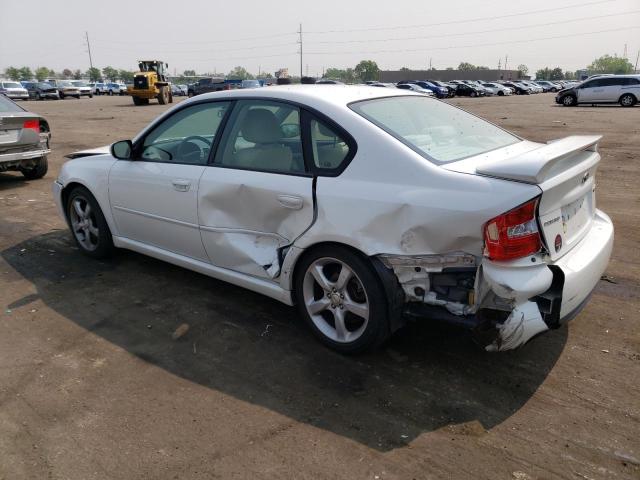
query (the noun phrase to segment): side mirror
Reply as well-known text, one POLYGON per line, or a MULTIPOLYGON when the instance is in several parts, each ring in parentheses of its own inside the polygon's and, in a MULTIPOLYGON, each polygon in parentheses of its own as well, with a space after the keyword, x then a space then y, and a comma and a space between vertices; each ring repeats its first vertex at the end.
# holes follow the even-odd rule
POLYGON ((111 155, 115 158, 121 160, 130 160, 132 156, 133 146, 131 140, 123 140, 115 143, 111 145, 110 150, 111 155))

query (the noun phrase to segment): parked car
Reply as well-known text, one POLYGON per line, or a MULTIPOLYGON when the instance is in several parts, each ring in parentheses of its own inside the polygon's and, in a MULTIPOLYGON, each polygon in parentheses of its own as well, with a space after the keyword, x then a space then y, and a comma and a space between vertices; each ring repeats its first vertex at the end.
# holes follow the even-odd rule
POLYGON ((449 93, 448 88, 440 86, 428 81, 420 80, 411 80, 409 81, 402 81, 397 84, 414 84, 425 89, 429 90, 439 98, 444 98, 448 97, 449 93))
POLYGON ((380 345, 411 316, 469 325, 475 332, 494 333, 484 337, 487 350, 507 350, 521 345, 534 336, 567 321, 583 308, 608 264, 613 242, 613 226, 607 215, 595 208, 595 174, 600 158, 597 136, 571 136, 546 144, 527 141, 446 103, 405 90, 342 86, 236 90, 189 99, 160 116, 135 137, 103 148, 71 154, 53 186, 55 201, 81 253, 101 259, 117 247, 134 250, 270 296, 296 308, 323 343, 341 352, 354 352, 380 345))
POLYGON ((531 89, 528 87, 524 85, 517 82, 510 81, 508 82, 502 82, 502 86, 503 85, 512 89, 516 95, 527 95, 531 94, 531 89))
POLYGON ((48 83, 44 82, 25 82, 23 85, 27 90, 30 98, 37 100, 52 99, 59 100, 60 96, 57 89, 48 83))
POLYGON ((188 96, 192 97, 196 95, 218 91, 221 91, 226 89, 230 89, 230 85, 226 83, 223 78, 210 77, 208 78, 204 78, 193 84, 189 85, 188 92, 188 96))
POLYGON ((323 78, 316 81, 315 84, 337 85, 344 85, 344 83, 338 80, 330 79, 323 78))
POLYGON ((509 95, 513 93, 512 89, 499 83, 488 82, 483 84, 483 86, 488 89, 491 90, 494 95, 502 96, 509 95))
POLYGON ((184 96, 188 95, 188 86, 183 84, 178 85, 178 87, 181 91, 182 91, 184 96))
POLYGON ((545 89, 541 86, 534 82, 525 80, 522 80, 518 82, 530 88, 533 94, 534 93, 543 93, 545 89))
POLYGON ((108 84, 101 82, 93 82, 95 83, 90 83, 89 86, 93 88, 93 93, 96 95, 100 95, 105 94, 108 92, 106 86, 108 84))
POLYGON ((450 83, 429 79, 427 81, 433 84, 447 89, 447 97, 451 97, 455 96, 456 88, 453 84, 448 84, 450 83))
POLYGON ((89 84, 84 81, 80 80, 72 80, 71 82, 79 91, 81 96, 87 96, 90 98, 94 97, 93 96, 93 90, 89 84))
POLYGON ((55 87, 58 91, 60 99, 64 99, 66 97, 73 97, 79 100, 80 96, 79 88, 75 86, 68 80, 61 80, 51 79, 46 82, 55 87))
POLYGON ((566 106, 574 106, 580 104, 605 104, 618 103, 624 107, 631 107, 635 105, 640 98, 640 75, 617 75, 613 76, 603 76, 590 79, 585 81, 578 85, 561 90, 555 97, 555 102, 566 106))
POLYGON ((425 95, 429 96, 433 96, 434 92, 429 89, 424 88, 416 84, 409 84, 403 83, 405 84, 398 84, 397 83, 396 88, 401 89, 408 90, 425 95))
POLYGON ((252 88, 259 88, 262 86, 259 80, 242 80, 240 86, 238 87, 243 89, 252 88))
POLYGON ((4 94, 8 98, 15 100, 28 100, 29 96, 28 92, 21 83, 13 81, 0 81, 0 94, 4 94))
POLYGON ((457 84, 456 85, 456 96, 467 96, 474 97, 483 96, 487 93, 485 90, 473 85, 462 82, 457 84))
POLYGON ((47 156, 50 152, 49 144, 51 136, 48 122, 42 116, 28 111, 5 96, 0 95, 0 172, 13 171, 20 171, 28 180, 42 178, 47 172, 48 168, 47 156))
POLYGON ((170 85, 172 97, 173 96, 183 96, 184 94, 182 90, 180 89, 178 85, 172 84, 170 85))
POLYGON ((544 80, 536 80, 535 83, 539 85, 543 88, 545 92, 549 91, 554 93, 560 90, 561 88, 560 86, 552 82, 544 80))
POLYGON ((111 95, 126 95, 127 93, 127 88, 125 84, 123 83, 106 83, 104 89, 106 94, 111 95))
POLYGON ((486 96, 490 96, 494 94, 492 89, 487 88, 482 85, 482 82, 475 80, 464 80, 463 82, 478 88, 479 89, 483 91, 486 96))

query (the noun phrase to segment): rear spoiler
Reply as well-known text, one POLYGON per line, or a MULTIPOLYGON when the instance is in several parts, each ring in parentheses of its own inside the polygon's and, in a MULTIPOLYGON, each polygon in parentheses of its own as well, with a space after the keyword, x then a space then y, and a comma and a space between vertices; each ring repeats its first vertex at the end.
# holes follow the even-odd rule
POLYGON ((541 147, 511 158, 495 160, 477 167, 476 173, 495 177, 511 179, 527 183, 538 184, 544 182, 553 166, 567 158, 581 151, 597 152, 597 144, 602 139, 602 135, 591 135, 579 136, 575 135, 551 141, 541 147))
POLYGON ((99 155, 108 154, 110 153, 110 145, 106 145, 101 147, 85 150, 75 152, 65 155, 66 158, 71 159, 79 158, 83 157, 99 155))

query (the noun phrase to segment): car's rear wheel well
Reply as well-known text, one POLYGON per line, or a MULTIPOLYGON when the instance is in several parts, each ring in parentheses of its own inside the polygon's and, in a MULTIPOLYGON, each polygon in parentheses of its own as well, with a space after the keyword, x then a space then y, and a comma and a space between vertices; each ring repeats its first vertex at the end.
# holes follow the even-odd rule
POLYGON ((372 270, 386 294, 386 300, 389 317, 389 323, 390 331, 393 332, 404 325, 404 321, 402 317, 402 310, 404 303, 404 293, 393 271, 384 266, 382 262, 377 258, 366 254, 360 250, 350 245, 338 242, 320 242, 308 247, 304 251, 295 262, 291 279, 293 303, 297 303, 295 292, 295 286, 299 275, 305 273, 300 271, 300 267, 303 263, 304 259, 316 251, 321 248, 331 247, 345 249, 358 256, 366 262, 372 270))
POLYGON ((633 105, 635 105, 638 101, 638 99, 636 95, 630 92, 626 92, 620 96, 618 100, 618 103, 622 103, 622 99, 626 96, 629 96, 633 98, 632 106, 633 105))

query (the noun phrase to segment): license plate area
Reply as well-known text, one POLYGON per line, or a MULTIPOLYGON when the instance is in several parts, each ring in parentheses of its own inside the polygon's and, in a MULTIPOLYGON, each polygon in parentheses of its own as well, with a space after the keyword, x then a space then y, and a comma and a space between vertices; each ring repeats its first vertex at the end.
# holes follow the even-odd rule
POLYGON ((15 129, 9 130, 4 130, 0 129, 0 143, 4 144, 7 143, 13 143, 17 142, 18 138, 18 134, 19 130, 15 129))
POLYGON ((573 243, 582 233, 589 223, 592 217, 592 210, 591 205, 592 193, 591 191, 578 199, 566 205, 561 208, 561 219, 565 241, 569 244, 573 243))

